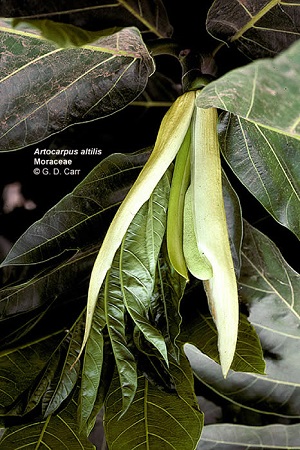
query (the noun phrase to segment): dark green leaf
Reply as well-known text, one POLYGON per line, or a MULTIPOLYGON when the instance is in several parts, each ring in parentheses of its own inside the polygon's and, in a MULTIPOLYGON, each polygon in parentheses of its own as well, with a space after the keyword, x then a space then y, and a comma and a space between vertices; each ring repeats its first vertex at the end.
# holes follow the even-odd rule
POLYGON ((105 317, 118 372, 119 375, 123 401, 122 408, 124 412, 130 405, 135 395, 137 384, 137 370, 135 358, 130 349, 126 333, 126 310, 122 293, 122 287, 120 281, 120 251, 118 251, 115 256, 112 266, 107 275, 104 288, 104 301, 105 317))
POLYGON ((120 256, 120 277, 125 305, 127 310, 138 327, 142 332, 147 340, 153 344, 167 361, 166 345, 162 334, 149 321, 149 313, 151 306, 151 299, 155 284, 156 268, 159 254, 165 232, 166 222, 166 215, 170 185, 169 179, 167 174, 165 174, 154 190, 150 198, 140 209, 138 213, 133 219, 123 240, 120 256))
POLYGON ((235 115, 223 114, 220 128, 221 146, 225 158, 234 172, 242 182, 273 216, 279 222, 300 237, 300 224, 298 211, 300 206, 300 119, 299 115, 300 107, 300 41, 273 60, 261 60, 239 69, 234 70, 223 77, 207 86, 199 97, 199 106, 204 107, 215 106, 235 115))
MULTIPOLYGON (((194 345, 198 350, 189 345, 184 346, 186 353, 197 376, 198 376, 198 368, 203 365, 203 361, 207 358, 198 351, 200 350, 210 358, 219 363, 219 359, 217 345, 217 331, 210 315, 201 314, 197 311, 194 311, 194 319, 184 324, 182 333, 179 339, 194 345)), ((231 369, 235 371, 258 373, 263 375, 265 371, 265 363, 263 358, 261 346, 256 332, 253 326, 250 324, 245 316, 241 314, 240 317, 238 339, 234 358, 231 369)), ((215 372, 221 375, 221 369, 214 364, 215 372)))
POLYGON ((70 24, 58 23, 47 19, 41 20, 30 20, 14 19, 12 22, 13 27, 19 28, 19 25, 24 23, 35 29, 40 31, 42 37, 54 43, 61 48, 80 47, 96 41, 103 36, 108 36, 120 30, 116 28, 99 31, 88 31, 70 24))
POLYGON ((300 4, 297 2, 290 2, 279 0, 247 0, 247 2, 240 0, 234 2, 230 0, 215 0, 209 12, 207 19, 207 29, 213 36, 220 40, 230 43, 234 43, 238 49, 252 59, 271 56, 285 49, 292 43, 300 37, 300 12, 299 14, 300 4))
POLYGON ((180 312, 180 303, 186 287, 186 280, 174 269, 169 260, 167 250, 165 245, 163 245, 161 255, 158 266, 156 283, 151 304, 151 315, 158 328, 161 330, 167 345, 168 351, 176 361, 179 361, 179 347, 176 341, 180 333, 180 329, 182 318, 180 312))
POLYGON ((138 0, 102 0, 100 5, 98 0, 62 0, 59 2, 34 2, 34 4, 27 2, 20 3, 16 0, 9 0, 0 4, 0 16, 5 17, 16 17, 30 19, 43 19, 47 18, 79 26, 83 25, 88 29, 98 30, 117 26, 122 27, 131 26, 135 26, 143 32, 151 33, 158 37, 169 37, 172 33, 172 28, 170 24, 162 0, 144 0, 141 2, 138 0))
POLYGON ((105 319, 105 314, 103 310, 103 302, 101 297, 100 297, 95 309, 91 331, 85 349, 84 357, 81 376, 81 387, 79 392, 78 411, 78 419, 80 430, 86 432, 87 436, 91 430, 90 427, 90 420, 96 400, 100 382, 100 378, 102 373, 102 369, 104 358, 104 343, 103 330, 106 324, 105 319))
POLYGON ((144 376, 139 376, 137 393, 133 402, 127 412, 120 418, 122 399, 118 376, 114 378, 105 404, 105 427, 107 439, 110 450, 130 450, 134 448, 145 449, 164 449, 171 448, 175 450, 194 450, 199 439, 203 424, 203 415, 199 410, 194 395, 192 374, 189 365, 183 356, 180 366, 170 363, 170 370, 176 382, 177 393, 172 394, 159 390, 148 382, 144 376))
POLYGON ((298 450, 300 446, 300 424, 290 425, 284 425, 280 424, 257 427, 241 425, 225 424, 220 424, 216 425, 211 425, 204 427, 200 442, 196 450, 230 450, 234 448, 241 450, 253 450, 257 449, 262 450, 271 450, 275 448, 278 450, 298 450))
POLYGON ((26 448, 30 448, 38 450, 46 449, 73 450, 92 450, 96 448, 85 438, 80 436, 77 431, 76 414, 77 405, 73 399, 69 404, 68 407, 56 416, 50 416, 44 421, 36 423, 31 423, 13 427, 6 430, 0 442, 0 450, 20 450, 26 448))
MULTIPOLYGON (((107 116, 125 107, 137 97, 144 89, 150 76, 154 70, 154 63, 145 46, 137 29, 127 28, 110 36, 101 38, 91 45, 80 48, 61 49, 35 34, 12 29, 5 25, 0 28, 0 45, 2 57, 0 69, 1 83, 0 112, 1 110, 0 150, 5 151, 18 149, 38 142, 53 134, 75 123, 84 122, 107 116)), ((37 160, 46 159, 41 155, 35 154, 37 160)))
POLYGON ((16 243, 3 263, 3 266, 13 264, 34 264, 50 260, 69 250, 73 252, 79 249, 100 241, 104 226, 102 222, 102 214, 117 206, 123 199, 142 166, 150 154, 146 153, 128 155, 114 154, 102 161, 90 173, 75 189, 45 214, 43 218, 31 226, 16 243))
POLYGON ((204 356, 197 355, 197 366, 192 365, 199 379, 228 400, 254 411, 273 414, 285 417, 300 417, 299 399, 300 391, 299 366, 298 351, 300 335, 299 319, 300 303, 300 277, 283 259, 273 242, 245 222, 244 229, 245 233, 242 256, 243 256, 240 284, 241 288, 240 293, 242 301, 247 304, 250 312, 249 320, 255 327, 258 333, 264 353, 266 364, 266 375, 252 374, 246 374, 230 372, 225 382, 215 363, 204 356))
POLYGON ((299 215, 300 201, 300 141, 269 130, 265 130, 258 126, 246 120, 227 113, 223 116, 220 129, 220 139, 223 155, 230 166, 239 179, 277 221, 292 231, 300 238, 300 219, 299 215))
MULTIPOLYGON (((5 347, 15 345, 18 340, 24 344, 24 337, 30 333, 36 325, 48 320, 46 333, 54 332, 61 327, 72 326, 72 320, 77 319, 76 313, 80 313, 80 307, 83 308, 84 304, 80 298, 82 294, 82 289, 86 292, 89 275, 98 249, 96 248, 84 252, 80 252, 68 261, 46 271, 40 273, 23 283, 17 284, 0 290, 0 299, 1 345, 5 347), (72 312, 69 311, 63 323, 56 317, 55 324, 49 323, 52 311, 59 307, 60 314, 66 314, 72 302, 72 312), (74 279, 78 280, 74 287, 74 279)), ((44 331, 42 328, 40 331, 44 337, 44 331)))
POLYGON ((83 336, 83 322, 81 317, 74 326, 71 332, 69 332, 60 348, 60 355, 61 359, 59 368, 43 396, 42 401, 42 411, 44 418, 56 412, 73 391, 76 385, 79 375, 81 367, 80 361, 76 361, 79 353, 83 336))
MULTIPOLYGON (((23 393, 29 389, 32 382, 44 369, 52 355, 54 350, 63 338, 59 335, 41 341, 41 342, 11 351, 2 352, 0 359, 0 372, 1 388, 0 395, 1 415, 12 409, 12 406, 23 393)), ((59 361, 53 358, 52 363, 54 371, 59 361)), ((26 402, 25 409, 28 404, 26 402)))

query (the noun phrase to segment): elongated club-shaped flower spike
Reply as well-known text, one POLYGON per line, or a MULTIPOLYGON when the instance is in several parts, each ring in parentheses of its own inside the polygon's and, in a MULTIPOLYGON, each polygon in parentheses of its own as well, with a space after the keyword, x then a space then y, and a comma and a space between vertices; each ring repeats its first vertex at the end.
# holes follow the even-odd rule
POLYGON ((133 218, 141 207, 150 197, 155 187, 174 159, 180 147, 189 127, 195 104, 195 92, 188 92, 177 98, 165 115, 161 123, 160 127, 152 154, 140 173, 137 179, 119 208, 110 225, 98 254, 92 270, 89 286, 85 330, 82 346, 78 359, 84 348, 90 333, 93 316, 100 289, 107 273, 111 266, 115 254, 120 245, 125 234, 133 218))
POLYGON ((237 282, 231 253, 222 191, 220 154, 217 131, 217 110, 213 108, 204 109, 195 107, 193 119, 191 146, 191 179, 192 197, 194 212, 195 233, 199 251, 204 253, 212 267, 213 276, 204 283, 209 305, 218 333, 218 347, 221 366, 224 377, 226 377, 232 362, 236 347, 238 328, 239 314, 237 282))

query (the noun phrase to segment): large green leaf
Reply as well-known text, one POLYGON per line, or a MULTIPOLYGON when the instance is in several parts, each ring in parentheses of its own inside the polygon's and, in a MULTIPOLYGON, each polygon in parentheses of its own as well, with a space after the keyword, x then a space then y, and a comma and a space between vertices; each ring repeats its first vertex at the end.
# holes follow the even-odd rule
POLYGON ((253 411, 273 414, 285 417, 300 417, 299 398, 300 393, 299 362, 298 353, 300 334, 299 319, 300 303, 300 277, 284 260, 275 245, 264 235, 245 222, 245 233, 242 254, 242 268, 240 282, 240 292, 241 300, 247 305, 250 311, 249 320, 255 327, 258 333, 264 353, 266 364, 266 375, 231 372, 225 382, 222 377, 216 364, 205 356, 198 354, 191 363, 196 375, 203 383, 228 400, 253 411))
POLYGON ((145 449, 155 449, 194 450, 199 439, 203 424, 203 418, 194 397, 193 380, 189 365, 183 356, 180 366, 172 363, 170 365, 170 369, 176 382, 177 393, 168 393, 153 386, 142 374, 138 379, 138 389, 134 400, 127 412, 120 418, 122 399, 118 376, 114 378, 106 401, 104 423, 108 445, 111 450, 130 450, 134 448, 145 449))
POLYGON ((0 450, 20 450, 26 448, 31 448, 37 450, 47 449, 76 450, 93 450, 95 447, 85 438, 79 435, 77 431, 76 415, 77 403, 73 400, 69 403, 68 407, 56 416, 49 416, 46 420, 39 422, 26 424, 9 428, 5 432, 0 441, 0 450))
POLYGON ((269 450, 273 449, 282 450, 298 450, 300 447, 300 424, 290 425, 284 425, 280 424, 257 427, 241 425, 227 424, 218 424, 204 427, 200 442, 196 450, 230 450, 234 448, 241 450, 260 450, 269 450))
POLYGON ((144 33, 150 33, 158 37, 169 37, 172 33, 172 28, 170 24, 162 0, 144 0, 141 2, 138 0, 102 0, 99 5, 99 0, 62 0, 59 2, 35 2, 33 6, 29 1, 21 3, 15 0, 9 0, 0 4, 0 16, 5 17, 15 17, 23 19, 52 19, 56 21, 69 23, 79 26, 84 26, 88 29, 96 30, 113 27, 137 26, 144 33))
POLYGON ((247 2, 240 0, 234 2, 230 0, 215 0, 207 16, 207 29, 213 36, 220 40, 230 43, 234 43, 238 49, 252 59, 274 55, 283 50, 300 37, 300 33, 299 29, 300 23, 299 2, 290 2, 279 0, 248 0, 247 2))
POLYGON ((99 242, 104 231, 103 214, 119 204, 123 199, 142 166, 147 160, 149 153, 145 153, 128 155, 114 154, 102 161, 90 173, 72 192, 65 197, 46 213, 43 218, 31 226, 16 243, 2 265, 17 264, 34 264, 47 261, 69 250, 73 252, 92 243, 99 242))
POLYGON ((80 48, 72 48, 62 49, 33 33, 14 30, 5 24, 0 27, 0 45, 2 56, 0 70, 1 110, 0 150, 5 151, 17 149, 36 143, 74 123, 84 122, 107 116, 123 108, 135 99, 144 89, 150 76, 154 70, 154 63, 145 46, 137 29, 133 28, 126 28, 110 36, 101 38, 93 44, 80 48))
POLYGON ((148 318, 151 307, 152 294, 154 290, 156 274, 156 268, 159 254, 165 232, 166 222, 166 215, 169 196, 170 184, 168 174, 165 174, 162 178, 153 192, 150 198, 140 209, 133 219, 123 240, 120 253, 120 279, 124 301, 127 310, 137 326, 142 332, 147 340, 153 344, 167 362, 167 348, 162 334, 150 323, 148 318))
MULTIPOLYGON (((105 318, 105 314, 103 309, 104 303, 100 295, 99 298, 100 297, 95 309, 91 330, 86 346, 84 354, 81 377, 81 385, 79 393, 78 406, 78 421, 80 430, 86 432, 87 436, 91 430, 90 420, 94 424, 93 417, 91 418, 96 401, 100 383, 101 376, 103 373, 104 356, 105 346, 103 333, 106 323, 105 318)), ((99 294, 103 296, 103 291, 99 294)))
MULTIPOLYGON (((5 414, 22 394, 29 389, 34 379, 42 372, 52 356, 54 350, 62 339, 62 335, 57 335, 32 345, 28 345, 13 351, 2 352, 0 359, 0 374, 1 388, 0 395, 1 415, 5 414)), ((55 362, 52 357, 52 364, 56 369, 58 362, 58 354, 55 362)))
MULTIPOLYGON (((217 346, 217 331, 214 325, 212 317, 206 314, 202 314, 195 309, 193 318, 184 323, 182 334, 180 336, 180 340, 189 343, 185 345, 185 351, 193 367, 197 367, 204 359, 199 350, 210 358, 219 363, 219 358, 217 346), (198 350, 192 346, 195 346, 198 350)), ((231 368, 234 371, 258 373, 263 375, 265 371, 265 364, 260 343, 257 334, 245 316, 241 314, 240 316, 238 338, 235 354, 231 368)), ((220 370, 215 367, 215 372, 219 374, 220 370)))
POLYGON ((38 337, 34 333, 34 327, 41 326, 37 334, 42 337, 67 326, 71 326, 74 320, 84 306, 81 296, 86 290, 90 273, 97 251, 97 247, 79 253, 68 261, 60 264, 46 271, 39 273, 22 283, 0 289, 0 317, 1 327, 0 342, 2 347, 9 347, 22 344, 38 337), (59 309, 60 321, 55 315, 59 309), (80 280, 74 287, 74 279, 80 280), (42 324, 47 324, 45 329, 42 324), (70 312, 70 303, 72 304, 70 312))
POLYGON ((224 156, 231 168, 241 181, 274 217, 282 224, 286 226, 298 236, 300 236, 299 208, 300 204, 300 118, 299 114, 300 108, 300 41, 272 60, 268 59, 257 61, 242 68, 236 69, 204 88, 198 99, 198 106, 204 107, 215 106, 233 114, 224 114, 221 120, 220 129, 221 145, 224 156))
MULTIPOLYGON (((120 251, 118 251, 115 257, 111 268, 106 277, 104 288, 104 306, 106 322, 119 376, 122 393, 123 403, 123 411, 128 408, 134 397, 137 386, 137 370, 135 358, 131 351, 126 333, 127 324, 126 321, 126 309, 122 292, 120 269, 120 251)), ((133 256, 132 261, 132 270, 135 266, 133 256)), ((101 295, 97 302, 101 301, 101 295)))

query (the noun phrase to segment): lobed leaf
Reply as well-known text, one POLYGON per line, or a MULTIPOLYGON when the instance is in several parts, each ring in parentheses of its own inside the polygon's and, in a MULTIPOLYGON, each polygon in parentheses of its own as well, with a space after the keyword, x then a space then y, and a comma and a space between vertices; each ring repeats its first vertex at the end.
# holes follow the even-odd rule
POLYGON ((300 26, 299 3, 279 0, 252 0, 245 2, 241 0, 233 2, 230 0, 215 0, 209 11, 207 18, 207 31, 216 38, 229 44, 234 43, 238 49, 251 59, 272 56, 285 49, 300 37, 299 26, 300 26))
POLYGON ((0 45, 2 56, 0 70, 0 124, 0 151, 16 150, 38 142, 55 133, 59 132, 72 124, 94 120, 111 114, 122 109, 135 99, 144 89, 150 76, 154 70, 154 63, 145 46, 137 29, 132 27, 124 29, 110 36, 101 38, 91 45, 80 48, 62 49, 35 34, 12 29, 5 24, 0 27, 0 45))

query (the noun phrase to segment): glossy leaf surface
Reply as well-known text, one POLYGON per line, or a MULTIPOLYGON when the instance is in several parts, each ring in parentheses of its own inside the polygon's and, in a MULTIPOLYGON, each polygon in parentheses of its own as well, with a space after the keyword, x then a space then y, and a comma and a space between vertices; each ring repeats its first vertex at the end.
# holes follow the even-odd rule
POLYGON ((2 56, 0 71, 0 109, 1 113, 0 150, 5 151, 18 149, 36 143, 74 123, 84 122, 107 116, 123 108, 135 99, 144 89, 150 76, 154 70, 154 63, 145 46, 137 29, 133 28, 126 28, 110 36, 104 37, 86 47, 62 49, 35 34, 12 29, 4 23, 0 29, 0 45, 2 56))
POLYGON ((269 413, 284 417, 300 417, 299 400, 300 391, 298 350, 299 342, 299 301, 300 277, 283 259, 275 245, 265 236, 245 223, 245 234, 242 252, 243 262, 240 281, 242 301, 248 305, 250 311, 249 320, 255 327, 260 339, 266 362, 266 375, 234 373, 230 373, 225 383, 217 372, 216 364, 204 356, 198 356, 192 366, 198 378, 228 400, 253 411, 269 413))
POLYGON ((197 450, 228 450, 234 447, 240 450, 247 450, 250 448, 254 450, 270 450, 275 448, 279 450, 295 450, 299 449, 300 424, 290 425, 285 425, 279 424, 259 427, 229 424, 219 424, 217 425, 211 425, 204 428, 197 450))
POLYGON ((196 404, 193 392, 193 381, 188 363, 183 360, 180 366, 171 363, 171 370, 176 382, 177 393, 168 393, 164 391, 158 391, 156 387, 151 385, 144 376, 139 376, 137 394, 129 410, 120 419, 120 404, 122 400, 118 379, 115 377, 110 389, 105 406, 105 426, 108 444, 111 450, 131 450, 136 447, 144 450, 151 448, 170 448, 178 450, 194 450, 198 442, 203 424, 203 417, 196 404))
POLYGON ((50 449, 79 450, 92 450, 96 448, 85 438, 80 436, 76 431, 77 427, 76 418, 76 411, 77 405, 73 399, 69 404, 68 407, 56 416, 50 416, 44 421, 13 427, 7 430, 0 441, 0 450, 20 450, 26 448, 33 448, 40 450, 45 448, 50 449))
POLYGON ((246 2, 242 0, 235 1, 227 0, 215 0, 209 12, 207 19, 207 29, 216 38, 229 44, 234 43, 240 51, 246 54, 249 58, 254 59, 269 56, 273 56, 286 48, 300 37, 299 27, 300 25, 299 3, 279 0, 251 0, 246 2))
POLYGON ((204 88, 198 99, 199 105, 206 107, 213 105, 231 113, 223 115, 220 126, 220 135, 223 154, 233 171, 247 188, 263 205, 274 218, 295 233, 299 238, 300 234, 299 210, 300 202, 300 121, 299 113, 300 107, 300 87, 299 83, 300 71, 300 41, 273 60, 261 60, 231 72, 204 88))

